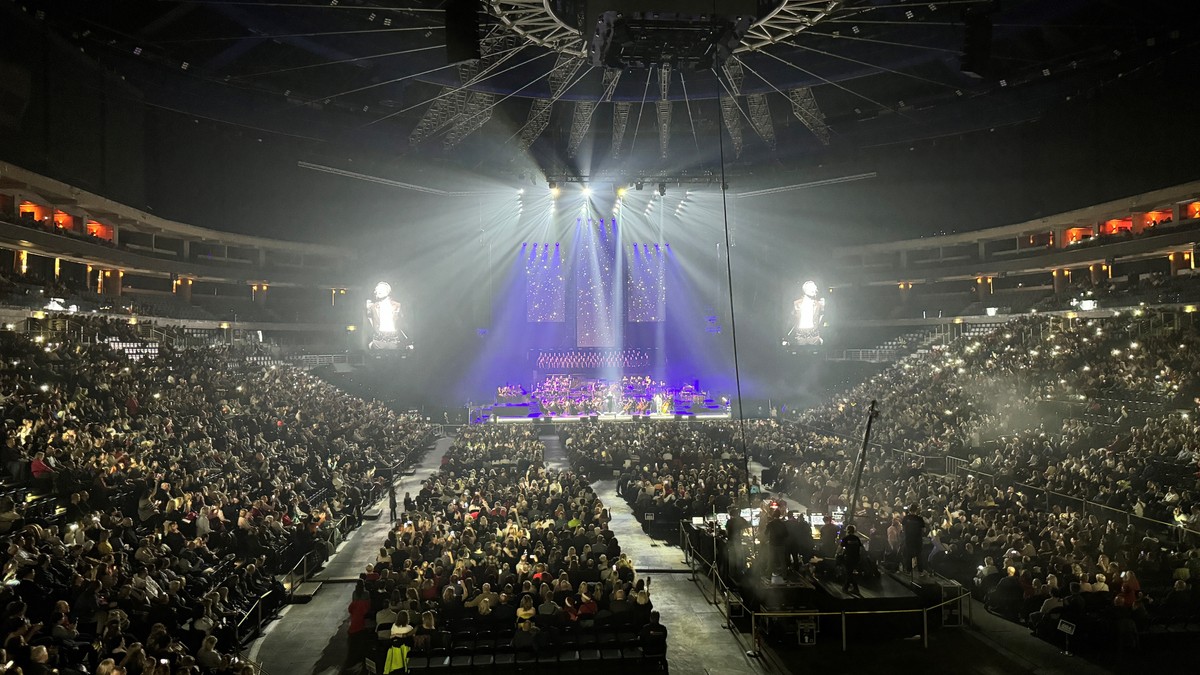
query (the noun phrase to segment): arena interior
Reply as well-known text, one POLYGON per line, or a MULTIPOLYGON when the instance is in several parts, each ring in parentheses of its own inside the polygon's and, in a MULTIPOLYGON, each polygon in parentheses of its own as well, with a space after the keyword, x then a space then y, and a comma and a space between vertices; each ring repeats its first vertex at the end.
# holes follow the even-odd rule
POLYGON ((0 397, 5 429, 0 492, 0 673, 118 675, 558 672, 1091 674, 1194 671, 1200 627, 1200 272, 1200 141, 1192 102, 1200 56, 1195 7, 1171 0, 108 0, 0 0, 0 397))

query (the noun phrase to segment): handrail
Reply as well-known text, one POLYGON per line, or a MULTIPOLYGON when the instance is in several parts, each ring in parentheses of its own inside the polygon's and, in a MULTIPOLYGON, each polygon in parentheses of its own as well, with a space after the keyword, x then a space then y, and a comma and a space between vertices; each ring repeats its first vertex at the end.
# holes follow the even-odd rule
MULTIPOLYGON (((773 618, 787 618, 833 616, 841 616, 843 652, 848 649, 846 626, 846 616, 898 614, 922 614, 922 636, 924 648, 928 649, 928 616, 930 612, 955 603, 961 604, 967 599, 967 625, 973 625, 973 605, 969 602, 971 591, 957 584, 959 593, 953 597, 928 607, 892 610, 847 610, 831 611, 809 610, 781 611, 750 611, 752 644, 759 645, 757 622, 758 617, 773 618)), ((716 607, 731 628, 733 619, 730 606, 730 598, 735 592, 723 580, 717 570, 717 565, 702 559, 686 534, 685 523, 680 521, 681 543, 685 559, 693 573, 693 580, 699 585, 698 573, 701 568, 707 568, 705 575, 713 585, 713 595, 710 601, 716 607)))

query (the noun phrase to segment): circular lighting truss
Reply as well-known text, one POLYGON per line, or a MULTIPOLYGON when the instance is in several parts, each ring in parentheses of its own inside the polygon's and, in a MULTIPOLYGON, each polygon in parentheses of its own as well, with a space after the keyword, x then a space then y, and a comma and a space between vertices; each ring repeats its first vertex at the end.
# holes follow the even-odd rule
POLYGON ((584 58, 589 53, 581 31, 563 22, 549 7, 550 0, 490 0, 491 13, 508 28, 531 44, 547 48, 563 54, 584 58))
POLYGON ((752 24, 734 53, 743 53, 749 51, 755 51, 793 37, 833 15, 842 8, 843 0, 785 0, 773 11, 763 18, 752 24))
MULTIPOLYGON (((582 31, 564 21, 550 7, 551 0, 490 0, 491 14, 506 27, 531 44, 547 48, 563 54, 583 58, 588 57, 588 46, 583 37, 582 31)), ((783 0, 764 17, 752 24, 734 53, 753 52, 794 37, 844 9, 845 0, 783 0)))

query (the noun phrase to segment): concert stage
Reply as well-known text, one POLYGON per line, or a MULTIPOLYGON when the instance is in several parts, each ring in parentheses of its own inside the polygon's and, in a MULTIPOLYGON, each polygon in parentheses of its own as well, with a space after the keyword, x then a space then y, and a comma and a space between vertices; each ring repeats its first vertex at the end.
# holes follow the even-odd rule
POLYGON ((594 421, 632 422, 655 420, 674 420, 678 421, 695 420, 726 420, 732 417, 730 412, 719 412, 715 413, 677 414, 653 414, 636 416, 627 414, 609 413, 603 413, 595 415, 561 415, 525 417, 506 417, 500 416, 479 420, 480 422, 489 421, 497 423, 573 423, 594 421))
POLYGON ((643 375, 627 375, 609 379, 577 373, 561 373, 547 376, 527 390, 523 385, 507 384, 497 388, 496 402, 473 410, 470 418, 473 423, 492 422, 550 421, 574 422, 582 420, 621 421, 703 419, 729 419, 731 415, 726 398, 718 402, 694 380, 673 386, 643 375))

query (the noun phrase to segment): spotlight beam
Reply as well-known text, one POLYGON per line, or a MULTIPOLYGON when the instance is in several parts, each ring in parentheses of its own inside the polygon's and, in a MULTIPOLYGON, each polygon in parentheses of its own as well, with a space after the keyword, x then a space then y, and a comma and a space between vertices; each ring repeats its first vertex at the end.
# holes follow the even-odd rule
MULTIPOLYGON (((594 66, 589 66, 588 69, 564 86, 561 90, 550 102, 552 104, 564 95, 576 84, 583 79, 590 73, 594 66)), ((504 97, 501 102, 522 90, 531 86, 539 80, 552 74, 553 73, 546 73, 539 76, 521 88, 504 97)), ((506 143, 520 135, 533 120, 528 120, 525 124, 506 140, 506 143)))

